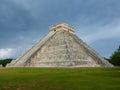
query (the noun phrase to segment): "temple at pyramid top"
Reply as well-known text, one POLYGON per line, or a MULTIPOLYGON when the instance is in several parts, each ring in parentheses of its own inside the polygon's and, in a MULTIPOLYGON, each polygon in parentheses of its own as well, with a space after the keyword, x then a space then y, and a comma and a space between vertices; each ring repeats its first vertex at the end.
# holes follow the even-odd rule
POLYGON ((61 22, 63 23, 58 23, 54 25, 50 26, 50 32, 54 32, 60 30, 64 30, 74 34, 74 31, 73 27, 69 26, 68 24, 61 22))

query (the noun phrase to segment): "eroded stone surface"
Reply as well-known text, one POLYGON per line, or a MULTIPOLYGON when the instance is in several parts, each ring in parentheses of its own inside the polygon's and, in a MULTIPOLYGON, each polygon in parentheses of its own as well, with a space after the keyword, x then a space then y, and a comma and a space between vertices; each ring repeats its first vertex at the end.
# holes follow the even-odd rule
POLYGON ((52 27, 49 33, 29 50, 22 55, 16 60, 12 61, 12 63, 7 66, 22 67, 26 66, 29 67, 98 67, 103 66, 107 67, 107 66, 111 67, 112 65, 108 62, 106 61, 93 50, 86 44, 73 33, 74 32, 72 28, 67 25, 66 27, 65 25, 67 24, 63 24, 59 23, 61 24, 57 24, 57 26, 52 26, 52 27), (59 30, 58 28, 59 26, 59 30), (63 28, 65 27, 65 29, 63 28), (71 32, 70 30, 71 28, 71 32))

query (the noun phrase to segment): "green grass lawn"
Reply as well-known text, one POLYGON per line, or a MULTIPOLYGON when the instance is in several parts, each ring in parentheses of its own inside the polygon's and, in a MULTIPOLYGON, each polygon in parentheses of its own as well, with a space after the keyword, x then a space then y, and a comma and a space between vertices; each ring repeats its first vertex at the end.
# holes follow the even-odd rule
POLYGON ((112 68, 0 68, 0 90, 120 90, 120 68, 116 67, 112 68))

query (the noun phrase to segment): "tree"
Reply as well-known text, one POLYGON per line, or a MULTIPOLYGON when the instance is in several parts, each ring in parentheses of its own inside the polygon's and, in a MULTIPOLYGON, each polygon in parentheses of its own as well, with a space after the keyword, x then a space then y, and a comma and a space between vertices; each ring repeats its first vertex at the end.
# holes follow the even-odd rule
POLYGON ((119 48, 111 55, 109 60, 110 62, 111 63, 116 66, 120 66, 120 45, 119 48))
POLYGON ((4 67, 14 59, 9 58, 9 59, 0 60, 0 64, 4 67))

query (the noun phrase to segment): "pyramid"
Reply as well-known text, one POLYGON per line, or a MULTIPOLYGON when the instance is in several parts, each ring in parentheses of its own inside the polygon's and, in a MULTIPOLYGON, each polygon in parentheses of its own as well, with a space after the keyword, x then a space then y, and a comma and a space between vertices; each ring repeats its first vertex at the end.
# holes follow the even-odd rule
POLYGON ((84 42, 76 36, 73 28, 67 24, 65 23, 57 23, 59 24, 52 25, 50 28, 50 29, 49 33, 45 36, 37 43, 31 48, 27 51, 25 52, 19 57, 15 60, 14 60, 7 66, 10 67, 112 67, 113 65, 109 63, 109 62, 105 60, 98 54, 92 49, 84 42))

